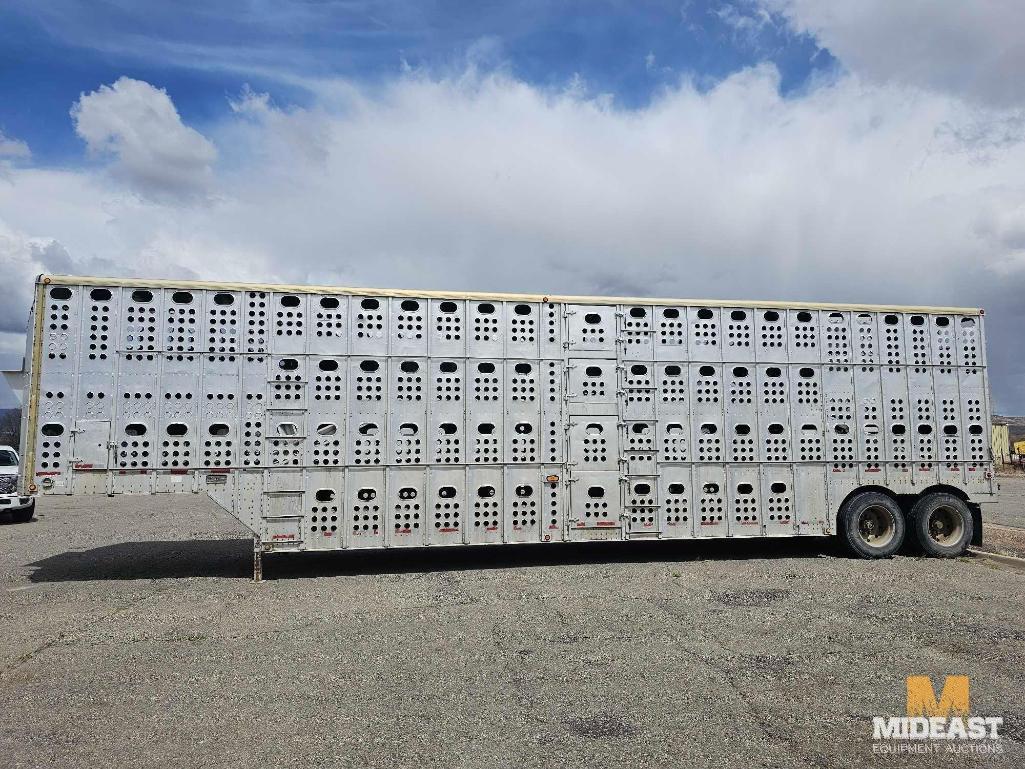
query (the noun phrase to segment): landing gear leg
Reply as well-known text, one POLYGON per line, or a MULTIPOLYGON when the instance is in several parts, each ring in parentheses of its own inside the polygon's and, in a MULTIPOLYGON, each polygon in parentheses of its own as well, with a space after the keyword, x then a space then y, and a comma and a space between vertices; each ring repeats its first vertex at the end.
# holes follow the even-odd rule
POLYGON ((259 538, 254 538, 253 567, 253 581, 257 583, 262 582, 263 577, 262 550, 261 543, 259 538))

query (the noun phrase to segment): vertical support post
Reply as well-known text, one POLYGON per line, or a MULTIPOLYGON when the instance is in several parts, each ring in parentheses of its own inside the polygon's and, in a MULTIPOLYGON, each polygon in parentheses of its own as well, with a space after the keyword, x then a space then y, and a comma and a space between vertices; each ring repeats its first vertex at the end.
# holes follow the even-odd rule
POLYGON ((263 577, 262 550, 260 538, 258 536, 254 538, 253 565, 253 581, 257 583, 262 582, 263 577))

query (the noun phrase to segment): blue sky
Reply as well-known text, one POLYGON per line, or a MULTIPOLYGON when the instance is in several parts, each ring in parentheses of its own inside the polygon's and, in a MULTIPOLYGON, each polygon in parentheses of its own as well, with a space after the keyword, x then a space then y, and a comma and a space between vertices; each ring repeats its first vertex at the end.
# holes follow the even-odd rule
POLYGON ((227 101, 244 83, 284 104, 309 105, 311 97, 305 82, 336 77, 371 84, 396 76, 407 67, 439 74, 473 64, 502 68, 518 80, 556 90, 579 77, 590 92, 612 94, 616 105, 627 110, 648 104, 654 94, 688 76, 704 89, 743 68, 765 60, 778 66, 784 94, 804 87, 811 76, 834 71, 837 61, 808 34, 796 32, 748 3, 672 2, 399 2, 211 2, 190 0, 172 3, 139 1, 12 0, 0 13, 0 126, 8 136, 29 137, 37 162, 74 163, 82 156, 82 141, 76 136, 67 110, 79 96, 124 75, 156 84, 169 91, 185 123, 201 129, 227 111, 227 101))

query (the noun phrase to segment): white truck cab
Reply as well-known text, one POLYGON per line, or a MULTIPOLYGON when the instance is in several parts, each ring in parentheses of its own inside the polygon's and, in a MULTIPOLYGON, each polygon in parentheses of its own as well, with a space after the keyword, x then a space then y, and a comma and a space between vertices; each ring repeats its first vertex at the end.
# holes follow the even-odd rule
POLYGON ((33 496, 20 496, 17 492, 19 469, 19 458, 16 450, 10 446, 0 445, 0 515, 10 513, 15 522, 27 522, 31 520, 34 514, 35 500, 33 496))

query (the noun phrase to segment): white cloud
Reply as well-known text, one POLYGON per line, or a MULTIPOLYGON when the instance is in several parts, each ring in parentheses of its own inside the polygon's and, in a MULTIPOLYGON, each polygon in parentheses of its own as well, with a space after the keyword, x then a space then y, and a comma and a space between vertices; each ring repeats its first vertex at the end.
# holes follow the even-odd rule
MULTIPOLYGON (((472 73, 443 80, 410 73, 373 92, 335 83, 311 109, 280 108, 263 95, 245 91, 206 133, 221 153, 216 174, 205 165, 207 201, 202 207, 171 197, 143 199, 124 188, 138 189, 139 177, 94 170, 56 172, 23 166, 0 179, 0 215, 14 244, 0 255, 0 264, 29 264, 14 272, 20 285, 41 269, 430 288, 912 303, 981 304, 991 310, 990 334, 1007 343, 991 345, 998 402, 1025 411, 1025 365, 1009 352, 1025 319, 1018 300, 1025 283, 1025 143, 1013 135, 1014 114, 910 86, 872 83, 848 75, 789 100, 780 97, 775 69, 760 67, 738 73, 705 93, 684 82, 641 110, 621 111, 578 87, 552 94, 506 76, 472 73), (46 239, 56 239, 61 252, 39 252, 46 239)), ((140 137, 131 109, 116 109, 119 129, 98 135, 140 137)), ((28 295, 19 289, 5 311, 22 323, 28 295)), ((148 155, 149 178, 171 161, 148 155)), ((186 132, 169 101, 165 113, 186 132)))
POLYGON ((82 95, 71 111, 77 133, 85 141, 90 152, 99 155, 110 155, 117 159, 113 169, 133 190, 147 197, 190 196, 206 191, 212 179, 212 165, 218 156, 213 144, 195 130, 184 125, 168 93, 145 82, 122 76, 111 86, 101 86, 97 91, 82 95))
POLYGON ((849 68, 867 78, 881 82, 896 81, 959 95, 966 100, 1000 106, 1025 105, 1025 80, 1020 76, 1025 67, 1025 46, 1022 41, 1022 31, 1025 27, 1025 4, 1019 0, 938 0, 755 0, 788 18, 798 31, 811 33, 849 68))
POLYGON ((31 152, 27 143, 23 141, 8 137, 0 130, 0 159, 6 158, 23 159, 27 159, 31 157, 31 152))

